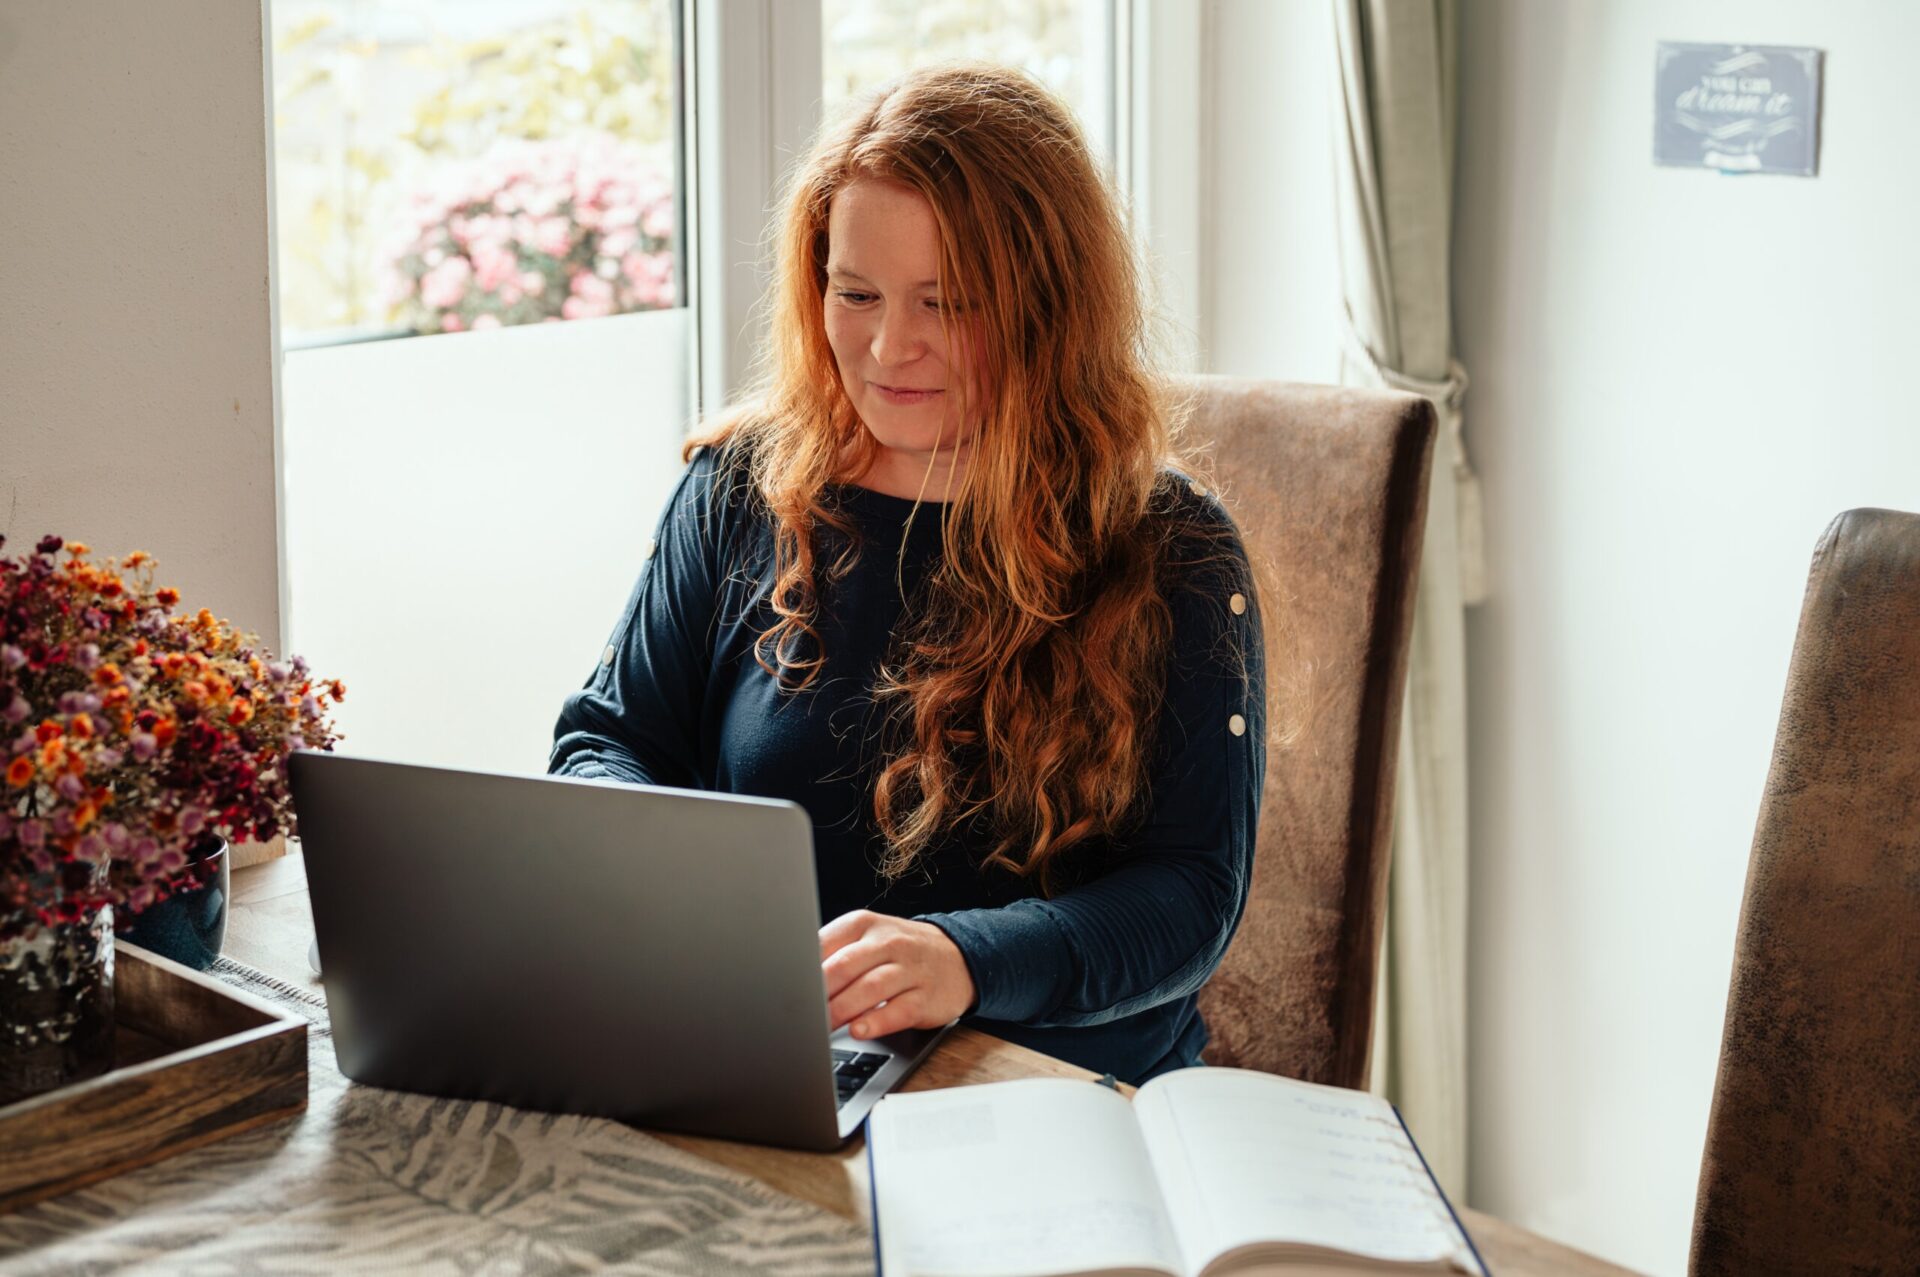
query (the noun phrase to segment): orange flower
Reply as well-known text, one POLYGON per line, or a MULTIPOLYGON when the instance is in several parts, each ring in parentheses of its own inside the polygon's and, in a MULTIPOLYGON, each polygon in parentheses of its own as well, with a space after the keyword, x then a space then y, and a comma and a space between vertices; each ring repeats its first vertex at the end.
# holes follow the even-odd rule
POLYGON ((178 590, 171 587, 163 587, 156 592, 155 598, 162 608, 170 610, 179 603, 180 595, 178 590))
POLYGON ((203 672, 209 668, 210 662, 198 650, 186 654, 187 661, 193 666, 195 670, 203 672))
POLYGON ((208 674, 206 681, 210 699, 216 703, 225 702, 233 693, 233 683, 218 672, 208 674))
POLYGON ((23 787, 31 781, 34 773, 33 762, 29 756, 22 755, 13 759, 7 770, 6 777, 9 785, 15 788, 23 787))
POLYGON ((215 628, 217 621, 209 609, 203 607, 195 614, 194 623, 200 628, 204 630, 215 628))
POLYGON ((327 684, 332 696, 336 703, 344 702, 345 686, 343 681, 336 679, 327 684))
POLYGON ((75 831, 84 830, 94 819, 98 813, 97 805, 90 799, 86 799, 76 806, 73 812, 73 823, 75 831))
POLYGON ((123 592, 124 584, 120 579, 109 575, 104 577, 98 587, 100 593, 105 597, 111 598, 117 596, 123 592))
POLYGON ((65 759, 65 767, 67 771, 76 776, 84 776, 87 766, 86 758, 76 752, 69 752, 65 759))
POLYGON ((100 687, 113 687, 119 685, 123 680, 122 673, 116 664, 109 662, 100 666, 94 673, 94 680, 100 687))
POLYGON ((250 674, 257 680, 264 676, 264 668, 260 660, 256 657, 249 657, 247 663, 250 674))
POLYGON ((67 552, 77 558, 83 557, 91 552, 90 547, 83 543, 75 541, 69 541, 64 544, 67 552))
POLYGON ((254 715, 252 703, 245 699, 236 699, 226 719, 231 725, 241 725, 247 723, 254 715))
POLYGON ((113 688, 106 692, 102 698, 103 706, 110 707, 120 705, 128 701, 131 696, 131 690, 123 684, 113 688))
POLYGON ((60 737, 64 730, 61 724, 51 719, 46 719, 35 728, 35 739, 42 744, 60 737))
POLYGON ((87 713, 81 712, 73 715, 68 725, 68 730, 70 734, 79 739, 91 739, 95 734, 94 726, 91 718, 87 713))
POLYGON ((134 643, 132 647, 135 656, 146 656, 149 650, 149 646, 145 639, 137 639, 134 643))
POLYGON ((197 705, 207 701, 209 694, 209 690, 205 683, 198 680, 189 680, 183 686, 183 694, 197 705))
POLYGON ((163 748, 172 742, 177 734, 177 725, 175 720, 171 717, 158 719, 153 728, 153 732, 157 745, 163 748))
POLYGON ((160 663, 162 670, 167 677, 177 677, 186 666, 186 658, 182 653, 170 652, 165 654, 160 663))
POLYGON ((136 568, 149 560, 150 556, 147 552, 136 550, 124 558, 124 566, 129 569, 136 568))
POLYGON ((64 741, 56 740, 47 741, 41 748, 41 766, 50 773, 59 771, 66 758, 64 741))

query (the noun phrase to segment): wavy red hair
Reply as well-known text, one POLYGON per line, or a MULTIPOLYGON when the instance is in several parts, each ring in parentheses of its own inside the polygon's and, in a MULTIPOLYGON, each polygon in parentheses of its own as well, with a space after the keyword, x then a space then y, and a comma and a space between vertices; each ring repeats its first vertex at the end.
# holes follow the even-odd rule
POLYGON ((791 177, 779 226, 769 352, 759 402, 730 414, 687 446, 740 444, 756 491, 776 524, 771 601, 777 619, 756 648, 761 664, 795 689, 809 685, 821 662, 813 626, 816 571, 844 572, 856 547, 826 566, 816 561, 815 529, 825 523, 855 535, 822 497, 829 484, 857 479, 877 449, 846 396, 823 323, 829 213, 835 194, 860 179, 899 183, 926 198, 940 227, 939 292, 965 321, 985 399, 965 415, 972 454, 953 500, 944 505, 945 556, 878 681, 892 735, 872 796, 890 878, 910 872, 934 842, 965 824, 990 830, 990 861, 1052 889, 1066 852, 1122 832, 1141 810, 1172 621, 1158 581, 1169 502, 1154 500, 1173 449, 1169 402, 1148 363, 1148 321, 1129 232, 1070 112, 1028 76, 1004 68, 967 65, 922 70, 879 90, 827 128, 791 177))

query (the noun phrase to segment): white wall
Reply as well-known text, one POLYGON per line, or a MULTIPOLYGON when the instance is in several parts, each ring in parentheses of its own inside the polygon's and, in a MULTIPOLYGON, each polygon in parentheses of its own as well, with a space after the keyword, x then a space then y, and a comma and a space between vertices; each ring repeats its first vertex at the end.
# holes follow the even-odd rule
MULTIPOLYGON (((1455 270, 1458 341, 1474 383, 1467 402, 1469 444, 1485 482, 1493 598, 1469 619, 1473 863, 1471 1202, 1619 1262, 1662 1273, 1683 1271, 1745 866, 1811 548, 1826 520, 1851 505, 1920 508, 1920 427, 1897 394, 1920 328, 1912 298, 1920 278, 1905 50, 1920 38, 1920 8, 1863 0, 1812 5, 1789 0, 1464 0, 1455 270), (1654 47, 1658 39, 1811 44, 1828 50, 1821 172, 1816 179, 1723 176, 1651 164, 1654 47)), ((1327 381, 1337 372, 1328 139, 1332 101, 1330 7, 1319 0, 1216 0, 1208 7, 1207 365, 1211 371, 1327 381)))
POLYGON ((101 555, 147 549, 190 607, 206 607, 279 646, 262 21, 258 4, 215 0, 15 0, 0 7, 0 455, 0 529, 15 554, 48 532, 87 542, 101 555))
POLYGON ((1475 933, 1472 957, 1472 1196, 1480 1207, 1655 1273, 1683 1271, 1745 867, 1811 549, 1832 515, 1860 504, 1920 509, 1920 439, 1906 369, 1920 334, 1913 298, 1920 271, 1909 52, 1920 39, 1920 8, 1871 0, 1556 0, 1465 0, 1461 43, 1463 91, 1455 273, 1460 347, 1473 379, 1467 431, 1485 482, 1493 598, 1469 620, 1475 933), (1730 177, 1651 164, 1653 61, 1657 39, 1817 45, 1828 51, 1819 177, 1730 177))

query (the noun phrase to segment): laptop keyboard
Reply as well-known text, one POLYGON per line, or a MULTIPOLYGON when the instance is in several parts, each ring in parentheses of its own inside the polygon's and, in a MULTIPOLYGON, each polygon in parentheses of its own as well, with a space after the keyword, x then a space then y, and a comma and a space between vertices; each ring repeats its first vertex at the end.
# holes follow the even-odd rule
POLYGON ((835 1048, 831 1051, 834 1062, 834 1077, 836 1089, 836 1107, 844 1106, 875 1074, 890 1057, 884 1053, 860 1052, 835 1048))

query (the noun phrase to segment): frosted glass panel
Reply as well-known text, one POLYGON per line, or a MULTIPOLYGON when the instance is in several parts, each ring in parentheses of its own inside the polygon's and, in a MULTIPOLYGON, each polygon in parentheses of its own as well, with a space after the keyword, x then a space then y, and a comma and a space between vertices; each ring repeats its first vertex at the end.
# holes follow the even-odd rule
POLYGON ((283 367, 285 526, 290 644, 324 676, 344 679, 349 695, 336 714, 351 754, 480 770, 541 773, 561 700, 589 677, 619 617, 658 514, 682 468, 678 453, 688 417, 688 311, 673 309, 599 319, 288 352, 283 367))

